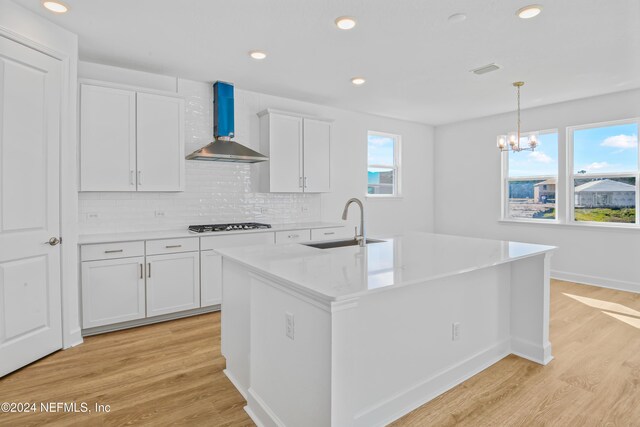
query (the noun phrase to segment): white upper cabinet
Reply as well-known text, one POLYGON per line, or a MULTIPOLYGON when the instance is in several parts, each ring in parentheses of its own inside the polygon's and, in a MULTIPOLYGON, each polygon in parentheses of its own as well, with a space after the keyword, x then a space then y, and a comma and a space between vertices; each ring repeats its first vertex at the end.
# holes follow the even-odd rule
POLYGON ((137 179, 138 191, 180 191, 184 189, 184 99, 144 93, 137 93, 137 158, 138 174, 137 179))
POLYGON ((260 151, 269 157, 269 161, 261 164, 261 192, 330 192, 330 151, 331 123, 327 120, 306 117, 299 115, 271 110, 266 110, 260 113, 260 151))
POLYGON ((136 163, 136 93, 132 91, 98 86, 82 85, 81 90, 80 127, 81 191, 135 191, 136 187, 135 177, 136 163))
POLYGON ((330 192, 330 146, 331 124, 326 121, 304 118, 303 125, 304 156, 303 160, 304 180, 303 186, 305 192, 330 192))
POLYGON ((127 89, 90 84, 81 84, 80 159, 80 191, 184 191, 184 100, 176 96, 145 93, 127 89))

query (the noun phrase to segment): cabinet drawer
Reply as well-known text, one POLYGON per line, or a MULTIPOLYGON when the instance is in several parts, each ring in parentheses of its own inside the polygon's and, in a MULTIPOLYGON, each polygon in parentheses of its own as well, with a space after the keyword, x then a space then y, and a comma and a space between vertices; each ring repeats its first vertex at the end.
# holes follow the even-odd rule
POLYGON ((321 241, 336 240, 351 237, 344 227, 337 227, 333 228, 311 229, 311 241, 321 241))
POLYGON ((276 244, 288 243, 301 242, 307 242, 311 240, 311 230, 307 229, 299 229, 301 230, 281 231, 275 233, 276 239, 275 237, 276 244))
POLYGON ((146 241, 146 251, 147 255, 188 252, 199 250, 199 245, 198 238, 177 238, 179 239, 174 239, 152 240, 146 241))
POLYGON ((230 247, 235 247, 256 245, 273 244, 274 242, 274 236, 273 232, 259 232, 261 233, 238 234, 219 236, 213 236, 201 237, 201 250, 206 250, 230 247))
POLYGON ((140 256, 144 256, 144 242, 140 241, 133 242, 122 242, 112 243, 96 244, 82 245, 81 250, 81 260, 86 261, 107 259, 131 257, 140 256))

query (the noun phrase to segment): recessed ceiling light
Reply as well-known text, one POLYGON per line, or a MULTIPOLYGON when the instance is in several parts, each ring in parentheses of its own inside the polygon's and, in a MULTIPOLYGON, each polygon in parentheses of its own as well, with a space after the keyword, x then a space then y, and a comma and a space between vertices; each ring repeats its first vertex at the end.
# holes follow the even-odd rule
POLYGON ((67 6, 63 3, 56 1, 43 1, 42 4, 46 9, 55 13, 66 13, 68 10, 68 6, 67 6))
POLYGON ((266 58, 266 53, 262 51, 255 50, 249 52, 250 57, 257 60, 261 60, 266 58))
POLYGON ((467 18, 466 14, 462 13, 456 13, 448 17, 448 21, 454 23, 458 23, 463 21, 467 18))
POLYGON ((351 80, 351 82, 355 85, 362 85, 367 81, 362 77, 353 77, 351 80))
POLYGON ((355 27, 356 26, 356 22, 354 18, 346 16, 344 16, 336 18, 335 23, 338 28, 344 30, 349 30, 355 27))
POLYGON ((517 11, 516 14, 519 18, 524 19, 529 19, 534 17, 540 14, 542 10, 542 6, 538 5, 530 5, 522 8, 517 11))

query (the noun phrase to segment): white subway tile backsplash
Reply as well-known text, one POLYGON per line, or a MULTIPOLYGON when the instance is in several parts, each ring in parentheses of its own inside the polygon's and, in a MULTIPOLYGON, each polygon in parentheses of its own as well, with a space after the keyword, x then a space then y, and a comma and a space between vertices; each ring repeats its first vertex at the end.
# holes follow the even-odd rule
MULTIPOLYGON (((195 161, 186 161, 186 191, 177 193, 113 192, 107 193, 79 193, 79 227, 82 234, 177 228, 195 224, 252 221, 266 222, 275 224, 293 222, 320 221, 320 195, 313 194, 255 193, 251 190, 256 187, 254 180, 259 179, 255 166, 244 164, 195 161), (155 215, 158 210, 164 212, 164 216, 155 215), (89 218, 89 212, 98 216, 89 218)), ((185 98, 185 144, 187 153, 206 145, 212 139, 212 104, 213 98, 211 85, 187 80, 179 80, 179 91, 185 98)), ((258 147, 257 116, 260 100, 258 94, 236 90, 236 140, 253 148, 258 147)))

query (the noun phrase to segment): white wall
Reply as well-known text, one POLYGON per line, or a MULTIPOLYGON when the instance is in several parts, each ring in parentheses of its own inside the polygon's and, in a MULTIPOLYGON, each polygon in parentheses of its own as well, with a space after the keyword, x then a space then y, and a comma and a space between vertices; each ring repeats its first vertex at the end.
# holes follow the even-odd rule
MULTIPOLYGON (((560 248, 552 258, 552 276, 559 278, 640 292, 640 229, 619 229, 569 225, 500 223, 500 156, 496 147, 496 136, 512 130, 515 123, 515 112, 440 126, 435 129, 436 146, 435 151, 436 195, 435 223, 437 232, 443 233, 556 245, 560 248)), ((560 163, 565 162, 566 127, 640 116, 640 90, 624 92, 562 103, 523 111, 522 120, 526 131, 558 128, 559 132, 560 163)), ((566 179, 560 175, 558 188, 563 188, 566 179)))
MULTIPOLYGON (((276 223, 323 220, 339 221, 344 203, 351 197, 365 198, 367 182, 366 163, 367 130, 378 130, 402 135, 403 183, 403 197, 399 199, 366 201, 369 233, 398 233, 407 230, 433 230, 433 130, 430 126, 347 111, 304 102, 236 89, 236 141, 256 149, 259 145, 259 127, 258 112, 270 108, 297 112, 334 119, 331 150, 331 176, 332 192, 325 194, 279 194, 257 193, 257 165, 212 163, 199 161, 187 161, 186 174, 187 181, 185 193, 79 193, 80 228, 82 233, 112 232, 183 227, 192 223, 206 223, 255 220, 276 223), (156 217, 156 211, 164 211, 165 217, 156 217)), ((80 62, 79 77, 182 93, 186 100, 186 152, 190 152, 210 142, 212 135, 212 91, 210 83, 197 82, 102 65, 80 62)), ((354 210, 350 215, 350 227, 357 223, 358 213, 354 210)))

